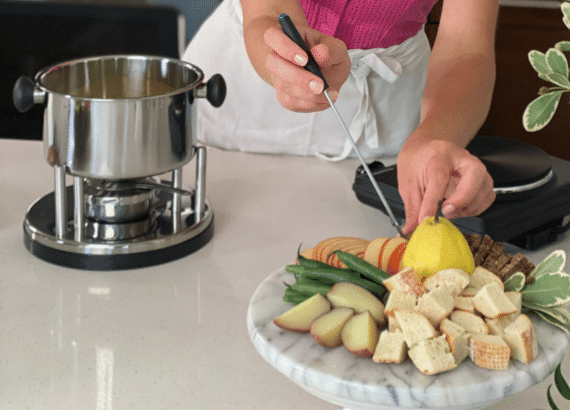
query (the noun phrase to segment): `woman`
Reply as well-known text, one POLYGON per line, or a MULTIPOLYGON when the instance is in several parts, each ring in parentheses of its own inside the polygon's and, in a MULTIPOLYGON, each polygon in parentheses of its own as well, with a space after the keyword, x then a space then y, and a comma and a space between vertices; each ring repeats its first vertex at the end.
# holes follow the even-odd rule
POLYGON ((445 0, 436 41, 432 51, 422 28, 436 0, 240 0, 225 0, 199 30, 183 58, 201 67, 207 76, 219 71, 228 83, 228 99, 218 111, 201 103, 198 121, 199 134, 203 143, 228 150, 313 155, 337 161, 352 155, 346 138, 324 96, 322 80, 303 69, 308 55, 283 33, 278 23, 278 15, 287 12, 303 36, 329 84, 329 92, 364 157, 369 159, 398 154, 398 182, 406 213, 405 233, 411 232, 425 217, 435 214, 438 202, 444 198, 443 213, 448 218, 476 215, 488 208, 494 200, 493 182, 482 163, 466 151, 465 147, 478 131, 488 112, 494 83, 494 37, 499 0, 445 0))

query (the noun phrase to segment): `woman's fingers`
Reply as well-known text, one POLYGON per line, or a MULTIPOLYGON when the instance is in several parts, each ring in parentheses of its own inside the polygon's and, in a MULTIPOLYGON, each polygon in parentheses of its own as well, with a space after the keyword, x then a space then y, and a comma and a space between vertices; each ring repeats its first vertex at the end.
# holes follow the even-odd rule
POLYGON ((279 26, 272 26, 265 31, 264 36, 264 40, 267 45, 281 57, 300 66, 306 65, 308 61, 308 57, 304 50, 294 42, 286 35, 284 33, 279 26))
POLYGON ((444 141, 432 141, 419 149, 411 155, 401 155, 398 161, 398 179, 400 192, 405 205, 406 218, 405 233, 411 232, 426 217, 435 215, 439 201, 445 199, 442 205, 442 212, 447 219, 478 215, 485 211, 495 201, 495 194, 493 190, 493 181, 482 162, 463 149, 444 141))
MULTIPOLYGON (((266 64, 266 68, 278 79, 285 83, 298 87, 300 91, 298 96, 304 98, 315 97, 322 93, 324 86, 323 80, 301 67, 283 58, 275 53, 267 55, 266 64)), ((275 88, 275 85, 284 87, 280 84, 273 84, 275 88)))
MULTIPOLYGON (((276 91, 277 98, 281 105, 292 111, 301 112, 312 112, 325 110, 330 107, 327 99, 324 95, 324 81, 318 76, 308 71, 303 68, 308 60, 308 54, 284 33, 278 24, 266 30, 264 34, 264 41, 272 51, 267 55, 265 64, 269 74, 269 81, 276 91)), ((325 35, 308 27, 297 27, 310 48, 313 57, 327 80, 329 97, 335 102, 338 97, 340 88, 347 78, 350 72, 350 60, 344 42, 325 35)))

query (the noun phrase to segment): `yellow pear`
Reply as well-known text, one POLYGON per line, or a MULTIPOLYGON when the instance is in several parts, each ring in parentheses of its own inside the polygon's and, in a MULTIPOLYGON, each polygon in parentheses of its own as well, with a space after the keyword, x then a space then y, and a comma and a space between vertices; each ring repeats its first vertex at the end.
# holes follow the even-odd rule
POLYGON ((428 277, 443 269, 456 268, 471 274, 475 268, 473 256, 465 237, 455 225, 441 215, 441 209, 435 217, 428 217, 420 223, 412 235, 407 245, 402 261, 403 268, 411 267, 419 276, 422 281, 428 277))

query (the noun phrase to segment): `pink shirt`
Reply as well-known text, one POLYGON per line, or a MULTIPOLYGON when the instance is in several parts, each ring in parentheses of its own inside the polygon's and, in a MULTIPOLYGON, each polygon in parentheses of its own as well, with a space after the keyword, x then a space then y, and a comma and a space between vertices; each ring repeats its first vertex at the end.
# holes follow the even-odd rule
POLYGON ((315 29, 344 41, 349 49, 359 49, 386 48, 400 43, 418 33, 427 20, 428 15, 437 0, 299 0, 302 6, 310 26, 315 29))

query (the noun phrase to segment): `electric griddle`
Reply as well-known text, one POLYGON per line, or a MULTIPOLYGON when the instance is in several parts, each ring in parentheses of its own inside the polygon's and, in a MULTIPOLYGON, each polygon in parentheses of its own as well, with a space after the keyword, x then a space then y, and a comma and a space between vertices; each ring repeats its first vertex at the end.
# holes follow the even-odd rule
MULTIPOLYGON (((495 202, 480 216, 453 219, 454 224, 463 232, 468 235, 475 233, 491 236, 496 241, 506 242, 524 249, 534 250, 557 240, 558 236, 567 230, 570 224, 565 221, 570 213, 570 162, 550 155, 535 146, 519 141, 499 137, 485 136, 476 136, 467 148, 470 153, 476 156, 484 163, 493 179, 495 191, 497 195, 495 202)), ((396 165, 384 166, 381 162, 375 161, 369 165, 393 212, 398 219, 405 221, 405 214, 403 202, 398 192, 396 165)), ((386 212, 367 177, 360 166, 356 173, 353 189, 358 199, 363 203, 386 212)))

